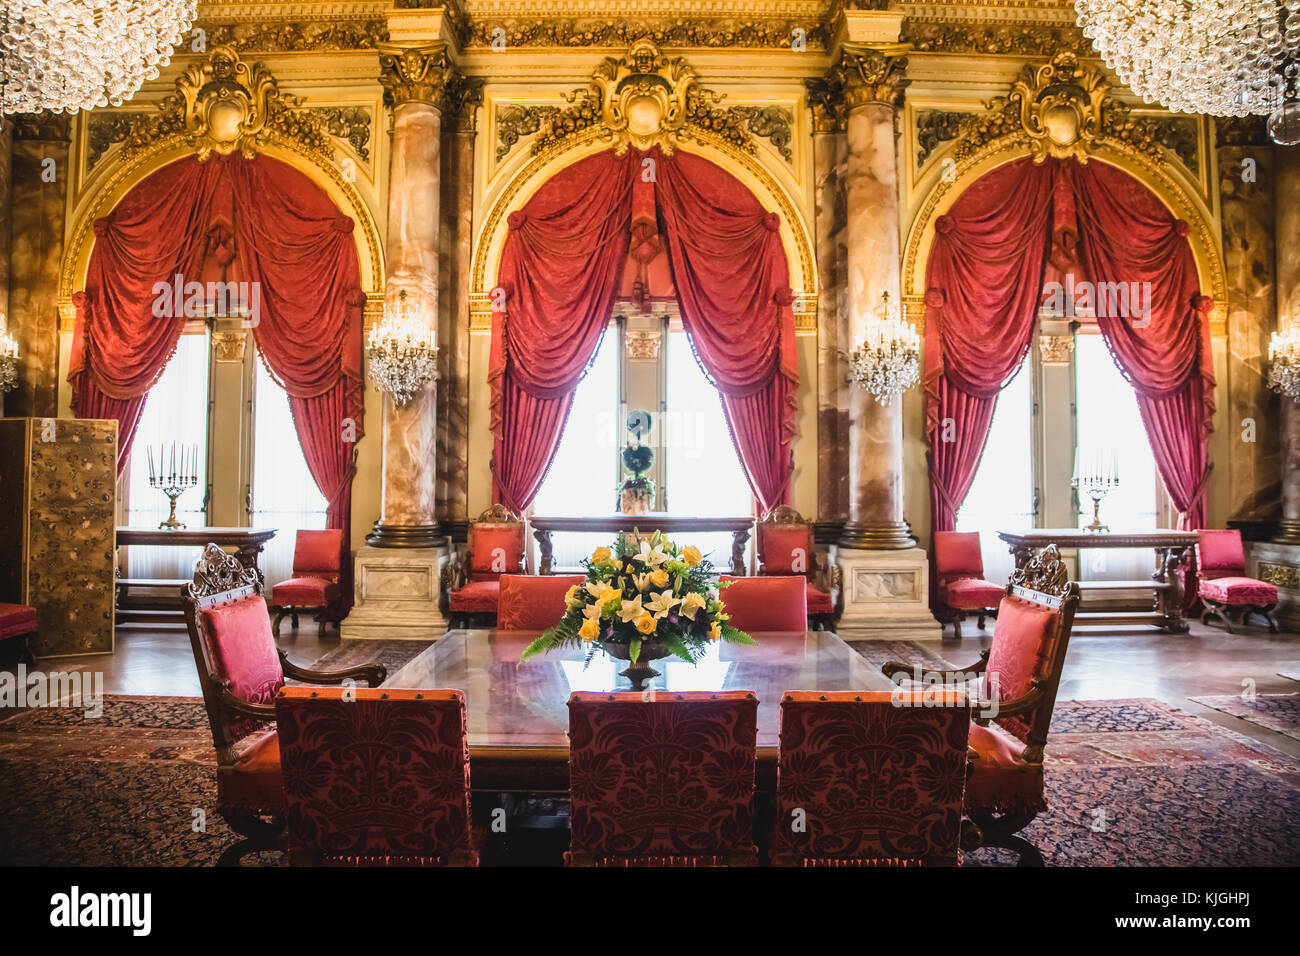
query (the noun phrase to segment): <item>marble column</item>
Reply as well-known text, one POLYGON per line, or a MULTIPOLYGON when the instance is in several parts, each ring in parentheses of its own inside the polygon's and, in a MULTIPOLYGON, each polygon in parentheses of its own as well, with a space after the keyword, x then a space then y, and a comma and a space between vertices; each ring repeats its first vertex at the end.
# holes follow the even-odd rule
MULTIPOLYGON (((12 123, 0 116, 0 317, 7 329, 9 310, 9 298, 11 219, 12 165, 12 123)), ((4 415, 4 396, 0 393, 0 416, 4 415)))
MULTIPOLYGON (((939 626, 928 609, 928 563, 903 517, 903 436, 901 399, 882 403, 854 384, 848 388, 848 519, 834 554, 841 576, 843 611, 836 631, 849 640, 939 637, 939 626)), ((840 346, 849 351, 864 338, 866 322, 885 294, 899 309, 900 223, 896 120, 906 85, 906 58, 847 44, 827 79, 843 101, 847 149, 844 180, 846 320, 847 340, 840 346)))
MULTIPOLYGON (((1300 244, 1296 240, 1300 235, 1300 147, 1276 148, 1276 234, 1279 240, 1276 245, 1277 299, 1276 309, 1279 322, 1286 320, 1295 325, 1300 325, 1300 244)), ((1282 397, 1282 516, 1280 540, 1300 545, 1300 403, 1282 397)))
MULTIPOLYGON (((355 591, 356 604, 341 628, 342 636, 435 639, 446 629, 439 606, 442 569, 447 560, 446 541, 437 521, 437 384, 431 382, 403 406, 383 396, 381 516, 356 559, 355 591)), ((444 44, 412 46, 380 45, 381 83, 393 115, 386 256, 387 270, 386 301, 393 305, 403 291, 428 329, 438 329, 442 106, 451 69, 444 44)))

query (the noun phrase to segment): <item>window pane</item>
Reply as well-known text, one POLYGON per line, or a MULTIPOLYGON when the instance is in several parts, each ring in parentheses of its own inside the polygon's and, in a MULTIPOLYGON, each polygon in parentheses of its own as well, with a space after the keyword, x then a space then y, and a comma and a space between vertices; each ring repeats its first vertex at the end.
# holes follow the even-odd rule
MULTIPOLYGON (((127 478, 127 525, 154 529, 169 516, 169 503, 165 494, 149 485, 149 453, 152 449, 156 471, 169 467, 172 442, 185 446, 186 471, 199 475, 195 486, 183 492, 177 500, 177 518, 190 527, 202 527, 207 523, 203 510, 207 479, 208 337, 206 333, 181 335, 175 352, 148 394, 125 471, 127 478), (197 446, 197 464, 193 470, 188 463, 193 446, 197 446), (159 462, 160 450, 165 450, 168 462, 159 462)), ((149 547, 139 546, 124 549, 122 576, 136 578, 190 578, 202 548, 149 547)))
POLYGON ((986 579, 998 583, 1006 582, 1013 567, 1013 561, 1006 545, 995 533, 1000 530, 1025 530, 1033 527, 1033 475, 1032 366, 1027 359, 998 397, 988 439, 973 484, 957 515, 956 531, 979 531, 986 579))
MULTIPOLYGON (((665 501, 670 514, 710 517, 744 517, 753 514, 754 500, 724 416, 719 392, 700 369, 685 331, 673 331, 668 336, 667 363, 667 411, 662 422, 665 453, 665 501)), ((724 533, 692 534, 690 542, 709 555, 714 565, 725 568, 730 564, 732 535, 724 533)))
MULTIPOLYGON (((1119 485, 1101 501, 1101 520, 1114 531, 1155 529, 1157 522, 1155 465, 1132 386, 1123 378, 1100 334, 1077 334, 1075 356, 1076 368, 1077 450, 1078 462, 1109 461, 1112 453, 1118 463, 1119 485)), ((1080 574, 1083 579, 1141 579, 1151 574, 1154 558, 1149 550, 1118 550, 1086 549, 1080 550, 1080 574)), ((1092 501, 1080 488, 1079 513, 1080 527, 1092 522, 1092 501)))
MULTIPOLYGON (((559 448, 533 505, 532 512, 540 516, 559 517, 611 514, 616 511, 620 430, 617 426, 618 393, 618 336, 611 327, 604 336, 591 365, 578 385, 559 448)), ((611 535, 600 534, 557 534, 553 536, 555 569, 576 568, 580 558, 587 556, 596 547, 609 544, 611 535)))
POLYGON ((268 590, 277 583, 291 577, 295 538, 297 529, 324 529, 326 520, 326 503, 306 465, 286 394, 271 378, 259 356, 256 366, 254 401, 254 438, 251 524, 256 527, 270 527, 278 529, 259 559, 268 590))

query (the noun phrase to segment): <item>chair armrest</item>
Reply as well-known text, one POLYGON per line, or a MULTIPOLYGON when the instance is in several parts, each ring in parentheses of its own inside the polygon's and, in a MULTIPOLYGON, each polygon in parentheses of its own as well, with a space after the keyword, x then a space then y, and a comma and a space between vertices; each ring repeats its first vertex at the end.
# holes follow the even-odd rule
MULTIPOLYGON (((948 670, 926 670, 926 674, 933 674, 955 680, 964 675, 981 674, 985 671, 990 653, 986 650, 981 653, 979 660, 967 667, 948 670)), ((894 661, 890 661, 883 664, 881 670, 887 677, 894 678, 897 673, 911 673, 916 669, 917 665, 894 661)))
POLYGON ((278 650, 280 661, 284 675, 295 680, 319 684, 340 684, 347 680, 365 680, 371 688, 379 686, 387 677, 387 667, 381 663, 373 662, 335 671, 320 671, 301 667, 291 662, 283 650, 278 650))
POLYGON ((276 721, 276 711, 274 703, 259 703, 248 701, 235 695, 230 689, 228 681, 223 681, 218 684, 218 698, 222 707, 243 717, 261 720, 276 721))
POLYGON ((1024 694, 1016 698, 998 702, 996 715, 992 717, 986 717, 980 716, 977 710, 972 719, 977 723, 985 725, 992 719, 1007 717, 1018 716, 1036 709, 1043 701, 1042 681, 1034 679, 1031 684, 1031 688, 1024 694))

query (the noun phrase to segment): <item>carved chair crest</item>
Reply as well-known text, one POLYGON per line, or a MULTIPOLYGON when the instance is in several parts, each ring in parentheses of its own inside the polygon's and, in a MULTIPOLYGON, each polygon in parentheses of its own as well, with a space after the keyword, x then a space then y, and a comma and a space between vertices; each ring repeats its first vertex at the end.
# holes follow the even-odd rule
POLYGON ((1010 578, 1011 593, 1028 600, 1058 608, 1074 587, 1069 579, 1068 569, 1063 561, 1055 544, 1050 544, 1034 555, 1021 567, 1014 570, 1010 578))
POLYGON ((186 596, 197 604, 205 605, 261 592, 261 585, 256 571, 241 564, 238 559, 214 543, 208 543, 196 565, 193 581, 186 586, 186 596))

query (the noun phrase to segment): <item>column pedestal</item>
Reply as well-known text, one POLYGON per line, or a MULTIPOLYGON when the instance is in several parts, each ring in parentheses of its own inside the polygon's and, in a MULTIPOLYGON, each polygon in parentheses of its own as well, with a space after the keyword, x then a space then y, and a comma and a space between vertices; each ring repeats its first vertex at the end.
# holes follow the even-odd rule
POLYGON ((926 552, 919 548, 888 550, 879 549, 867 550, 840 545, 832 548, 831 560, 838 564, 842 575, 843 612, 836 627, 836 634, 847 642, 881 640, 939 640, 943 629, 929 609, 929 565, 926 552))
MULTIPOLYGON (((1300 544, 1290 544, 1271 541, 1247 543, 1247 575, 1273 584, 1277 587, 1279 603, 1274 613, 1282 630, 1293 632, 1300 631, 1300 544)), ((1252 625, 1259 623, 1258 617, 1250 619, 1252 625)))
POLYGON ((438 640, 447 630, 447 621, 439 606, 440 586, 443 568, 449 559, 446 547, 418 548, 392 548, 367 545, 357 552, 355 560, 355 606, 341 625, 341 638, 348 639, 438 640))

